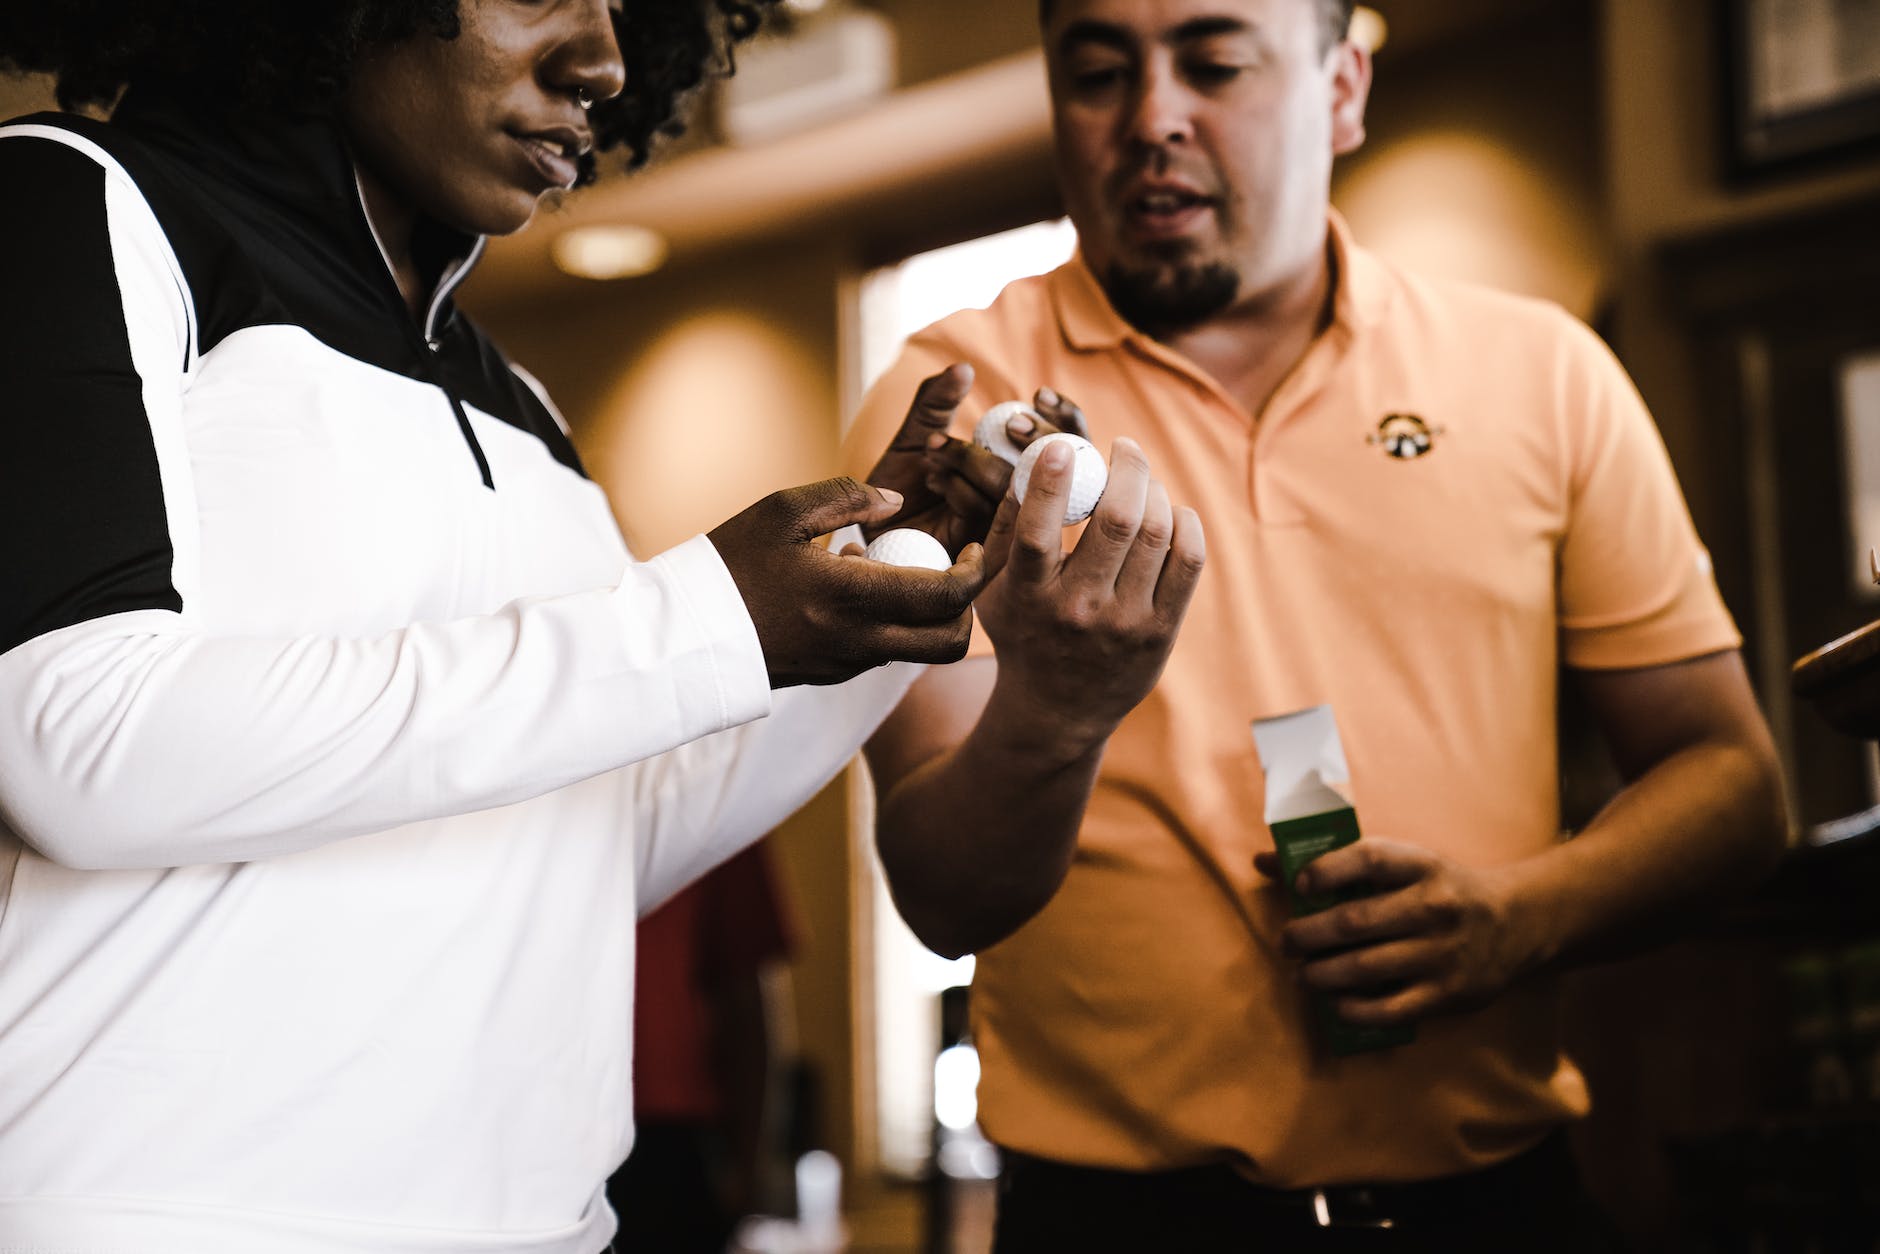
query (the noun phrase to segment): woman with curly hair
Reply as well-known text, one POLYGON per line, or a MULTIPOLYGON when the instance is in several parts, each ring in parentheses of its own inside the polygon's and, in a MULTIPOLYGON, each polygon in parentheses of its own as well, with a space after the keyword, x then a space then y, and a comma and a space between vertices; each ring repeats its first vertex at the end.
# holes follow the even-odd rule
POLYGON ((686 95, 758 21, 760 5, 729 0, 548 0, 94 0, 0 11, 0 68, 53 73, 65 105, 113 105, 110 121, 42 113, 0 127, 0 523, 12 541, 0 574, 0 1248, 96 1254, 597 1253, 614 1231, 601 1183, 629 1149, 634 915, 775 825, 846 763, 918 669, 879 663, 957 658, 984 572, 974 546, 950 572, 905 571, 824 550, 815 536, 919 506, 927 431, 944 423, 964 379, 942 378, 868 488, 843 480, 783 492, 651 562, 634 560, 547 401, 452 305, 485 235, 519 230, 544 193, 591 178, 594 153, 619 145, 640 161, 686 95))

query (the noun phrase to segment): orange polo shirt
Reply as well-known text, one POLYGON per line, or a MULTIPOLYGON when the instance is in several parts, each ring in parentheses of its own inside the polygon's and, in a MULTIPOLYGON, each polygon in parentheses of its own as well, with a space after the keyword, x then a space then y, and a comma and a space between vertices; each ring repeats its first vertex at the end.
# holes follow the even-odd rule
POLYGON ((866 470, 889 439, 920 379, 959 359, 977 367, 977 385, 955 428, 966 436, 983 407, 1050 385, 1083 406, 1100 449, 1125 433, 1138 441, 1176 503, 1195 506, 1205 524, 1209 563, 1161 682, 1110 741, 1065 884, 1039 916, 980 957, 972 994, 982 1122, 994 1141, 1037 1155, 1094 1166, 1149 1170, 1223 1160, 1272 1186, 1420 1179, 1481 1166, 1520 1151, 1590 1106, 1584 1080, 1562 1050, 1554 982, 1528 982, 1483 1011, 1427 1021, 1411 1046, 1338 1060, 1315 1053, 1295 966, 1277 948, 1285 903, 1252 863, 1271 843, 1251 722, 1327 702, 1335 709, 1363 831, 1415 843, 1472 866, 1520 860, 1559 840, 1556 728, 1557 667, 1639 668, 1738 646, 1655 426, 1623 371, 1590 330, 1553 306, 1473 287, 1414 278, 1355 247, 1334 216, 1335 318, 1256 421, 1194 364, 1122 323, 1081 261, 1009 286, 989 310, 957 313, 918 335, 865 401, 847 450, 851 467, 866 470))

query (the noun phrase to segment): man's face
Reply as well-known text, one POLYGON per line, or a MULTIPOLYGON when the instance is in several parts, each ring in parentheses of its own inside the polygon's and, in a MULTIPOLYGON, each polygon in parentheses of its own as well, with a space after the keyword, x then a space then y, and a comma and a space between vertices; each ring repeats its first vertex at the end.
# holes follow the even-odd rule
POLYGON ((525 225, 544 191, 571 186, 593 138, 578 96, 606 100, 621 91, 625 75, 608 0, 461 0, 461 34, 447 41, 427 32, 368 52, 356 67, 342 98, 342 120, 357 157, 375 179, 406 205, 454 228, 482 234, 508 234, 525 225))
POLYGON ((1150 332, 1186 329, 1239 302, 1256 300, 1311 264, 1323 241, 1332 159, 1360 145, 1370 66, 1366 54, 1348 43, 1327 50, 1318 0, 1057 0, 1045 31, 1060 181, 1087 260, 1126 319, 1150 332))

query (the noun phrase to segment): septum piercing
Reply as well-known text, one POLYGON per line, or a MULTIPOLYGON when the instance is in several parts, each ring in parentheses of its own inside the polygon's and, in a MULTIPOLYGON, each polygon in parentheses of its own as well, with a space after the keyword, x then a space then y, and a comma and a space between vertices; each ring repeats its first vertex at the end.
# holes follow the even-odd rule
POLYGON ((591 110, 595 102, 587 88, 577 88, 575 95, 578 106, 584 111, 591 110))

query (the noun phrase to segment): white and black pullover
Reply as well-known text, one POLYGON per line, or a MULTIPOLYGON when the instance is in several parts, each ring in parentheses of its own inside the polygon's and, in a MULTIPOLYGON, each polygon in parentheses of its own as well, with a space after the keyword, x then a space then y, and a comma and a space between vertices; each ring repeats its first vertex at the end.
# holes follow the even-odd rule
POLYGON ((838 689, 770 693, 755 632, 725 568, 703 536, 646 563, 634 560, 555 416, 449 301, 479 242, 437 233, 439 290, 421 326, 407 312, 362 208, 353 168, 336 129, 321 122, 210 119, 168 101, 129 97, 110 125, 46 114, 0 126, 0 934, 0 1252, 249 1254, 596 1254, 612 1230, 600 1184, 629 1146, 634 916, 780 821, 844 765, 918 668, 890 667, 838 689))

